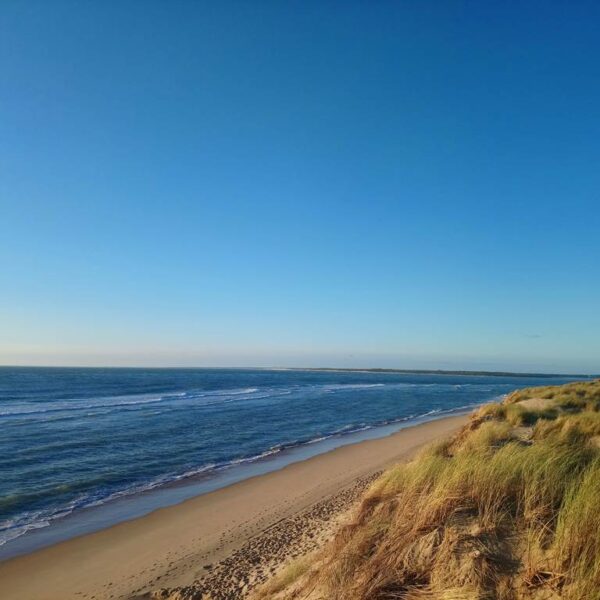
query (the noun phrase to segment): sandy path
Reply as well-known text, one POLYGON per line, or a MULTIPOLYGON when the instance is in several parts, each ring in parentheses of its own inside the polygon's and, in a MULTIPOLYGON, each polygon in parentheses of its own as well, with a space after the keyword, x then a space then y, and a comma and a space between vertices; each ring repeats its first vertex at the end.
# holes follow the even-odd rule
MULTIPOLYGON (((158 510, 146 516, 0 563, 0 598, 14 600, 122 599, 142 596, 152 590, 182 586, 198 586, 198 581, 211 574, 217 564, 227 557, 244 557, 244 549, 261 540, 274 551, 286 541, 286 536, 274 526, 285 519, 295 518, 301 530, 303 521, 302 513, 321 502, 326 513, 347 507, 348 502, 339 500, 347 490, 360 489, 360 481, 395 462, 407 459, 422 445, 451 433, 467 420, 465 416, 451 417, 405 429, 387 437, 346 446, 286 467, 186 501, 178 505, 158 510), (279 542, 271 540, 267 530, 279 531, 279 542)), ((348 501, 354 498, 351 492, 348 501)))

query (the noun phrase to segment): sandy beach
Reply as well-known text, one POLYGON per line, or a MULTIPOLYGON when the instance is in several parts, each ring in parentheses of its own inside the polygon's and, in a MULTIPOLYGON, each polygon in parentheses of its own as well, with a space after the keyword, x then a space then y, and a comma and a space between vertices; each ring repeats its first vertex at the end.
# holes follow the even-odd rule
POLYGON ((452 433, 468 419, 465 415, 438 420, 408 428, 386 437, 342 447, 265 475, 261 475, 98 532, 75 538, 35 552, 0 563, 0 597, 15 600, 170 598, 202 598, 203 593, 210 592, 214 598, 241 598, 291 558, 311 551, 322 543, 341 514, 350 508, 363 490, 381 470, 396 462, 409 459, 424 444, 452 433))

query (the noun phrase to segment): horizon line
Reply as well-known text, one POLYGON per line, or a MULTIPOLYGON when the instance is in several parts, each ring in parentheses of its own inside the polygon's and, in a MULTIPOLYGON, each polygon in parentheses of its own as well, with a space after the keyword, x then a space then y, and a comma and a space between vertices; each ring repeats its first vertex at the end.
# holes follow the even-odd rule
POLYGON ((376 367, 334 367, 330 366, 316 367, 252 366, 177 366, 109 365, 29 365, 0 364, 0 368, 33 369, 37 368, 46 369, 140 369, 163 370, 256 370, 321 371, 354 372, 386 373, 468 375, 536 377, 580 377, 588 379, 600 378, 600 373, 569 373, 518 371, 470 369, 410 368, 376 367))

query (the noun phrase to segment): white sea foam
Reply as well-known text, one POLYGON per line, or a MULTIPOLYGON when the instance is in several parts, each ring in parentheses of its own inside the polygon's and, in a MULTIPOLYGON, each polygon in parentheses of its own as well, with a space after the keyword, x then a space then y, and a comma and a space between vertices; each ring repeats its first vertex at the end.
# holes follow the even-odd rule
POLYGON ((51 413, 88 410, 102 408, 116 408, 155 403, 174 400, 182 398, 185 394, 166 394, 159 396, 121 396, 93 399, 78 400, 57 402, 53 401, 47 404, 39 403, 31 403, 24 405, 14 405, 6 409, 0 411, 0 416, 22 416, 51 413))
POLYGON ((257 392, 260 388, 252 387, 247 388, 239 388, 228 390, 221 390, 207 391, 199 392, 198 395, 199 397, 212 396, 227 396, 244 395, 251 394, 257 392))
POLYGON ((323 386, 324 389, 332 391, 342 390, 363 389, 376 388, 383 387, 387 384, 381 383, 373 383, 371 384, 327 384, 323 386))
POLYGON ((201 404, 213 403, 209 400, 214 398, 214 403, 224 402, 230 399, 234 401, 243 397, 250 397, 254 399, 266 398, 271 395, 282 394, 289 394, 290 390, 269 390, 261 395, 256 395, 262 389, 255 387, 218 390, 202 390, 186 392, 158 394, 150 394, 79 399, 64 401, 51 401, 46 403, 36 402, 12 404, 10 407, 0 410, 0 417, 24 417, 57 413, 68 413, 94 409, 103 409, 120 410, 149 404, 181 402, 193 402, 206 398, 201 404))

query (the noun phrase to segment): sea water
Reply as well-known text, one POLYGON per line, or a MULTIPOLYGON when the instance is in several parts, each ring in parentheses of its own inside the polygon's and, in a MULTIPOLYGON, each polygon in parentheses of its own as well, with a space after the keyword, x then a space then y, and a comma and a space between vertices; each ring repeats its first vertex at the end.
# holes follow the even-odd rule
MULTIPOLYGON (((368 437, 391 432, 395 424, 407 425, 443 415, 457 413, 498 398, 519 387, 560 383, 567 379, 334 371, 238 369, 142 369, 20 368, 0 367, 0 541, 2 558, 21 535, 58 524, 82 511, 128 498, 130 508, 138 497, 148 499, 148 492, 199 480, 206 481, 231 482, 223 473, 235 473, 235 480, 254 474, 259 463, 263 472, 282 465, 272 458, 285 452, 299 459, 356 439, 356 432, 372 430, 368 437), (310 445, 310 452, 289 452, 310 445)), ((129 512, 98 520, 101 524, 146 512, 128 508, 129 512)), ((81 527, 73 527, 72 534, 81 533, 81 527)))

